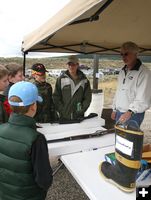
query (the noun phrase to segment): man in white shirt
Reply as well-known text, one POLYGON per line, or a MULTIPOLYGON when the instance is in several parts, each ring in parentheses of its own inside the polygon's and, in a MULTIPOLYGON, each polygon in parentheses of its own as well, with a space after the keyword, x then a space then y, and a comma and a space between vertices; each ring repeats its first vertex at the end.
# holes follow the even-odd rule
POLYGON ((121 55, 125 64, 125 65, 120 72, 118 80, 118 85, 117 89, 113 103, 113 111, 111 115, 111 118, 122 124, 131 120, 135 121, 131 121, 126 127, 117 123, 115 127, 115 164, 113 165, 106 161, 101 162, 100 167, 100 173, 104 179, 118 187, 120 189, 126 192, 131 192, 135 191, 136 185, 136 178, 141 165, 140 161, 142 156, 143 142, 144 133, 139 128, 144 118, 145 111, 151 106, 151 71, 143 65, 137 57, 139 49, 135 43, 131 42, 127 42, 122 45, 121 50, 121 55))
POLYGON ((151 72, 148 68, 143 65, 141 61, 137 58, 139 50, 138 46, 135 43, 131 42, 127 42, 122 45, 121 50, 121 55, 125 65, 120 72, 118 79, 118 84, 116 93, 114 98, 113 105, 113 111, 111 115, 111 118, 117 122, 120 121, 118 122, 124 123, 130 119, 135 120, 138 124, 140 126, 144 118, 145 111, 151 106, 151 72))

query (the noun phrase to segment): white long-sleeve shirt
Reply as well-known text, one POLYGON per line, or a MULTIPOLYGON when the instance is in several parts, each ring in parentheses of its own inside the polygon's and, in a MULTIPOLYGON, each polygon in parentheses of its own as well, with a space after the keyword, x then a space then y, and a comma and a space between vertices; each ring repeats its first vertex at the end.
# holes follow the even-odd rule
POLYGON ((147 110, 151 105, 151 71, 146 67, 138 60, 136 65, 132 70, 128 70, 126 74, 125 70, 126 66, 121 70, 118 79, 118 84, 116 93, 113 102, 113 110, 118 110, 121 112, 125 112, 129 109, 136 113, 141 113, 147 110))

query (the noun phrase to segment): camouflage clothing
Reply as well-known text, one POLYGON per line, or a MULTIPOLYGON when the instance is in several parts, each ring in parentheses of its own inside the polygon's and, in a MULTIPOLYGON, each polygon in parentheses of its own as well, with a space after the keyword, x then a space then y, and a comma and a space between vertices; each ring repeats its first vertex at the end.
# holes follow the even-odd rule
POLYGON ((90 83, 84 74, 79 69, 77 72, 78 78, 77 80, 73 80, 70 75, 68 70, 67 70, 57 79, 54 93, 53 98, 54 96, 54 101, 57 112, 58 111, 60 118, 61 119, 65 119, 67 120, 76 119, 84 116, 84 112, 86 111, 90 104, 92 95, 90 85, 90 83))
POLYGON ((36 122, 45 123, 53 122, 55 119, 55 112, 54 105, 52 97, 52 88, 50 84, 46 82, 40 83, 36 81, 32 83, 34 83, 37 86, 39 94, 43 99, 43 102, 41 103, 37 102, 37 111, 35 117, 36 122))

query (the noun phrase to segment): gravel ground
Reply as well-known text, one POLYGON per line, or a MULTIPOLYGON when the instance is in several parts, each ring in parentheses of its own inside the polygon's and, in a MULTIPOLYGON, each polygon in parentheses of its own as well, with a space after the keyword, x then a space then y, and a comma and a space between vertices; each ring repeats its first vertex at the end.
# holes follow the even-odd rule
MULTIPOLYGON (((89 199, 72 176, 64 166, 63 166, 54 177, 54 179, 52 187, 49 189, 46 200, 89 200, 89 199)), ((141 126, 141 128, 144 132, 144 143, 150 143, 151 145, 151 109, 147 111, 145 115, 145 118, 141 126)))
POLYGON ((89 200, 89 199, 85 194, 78 184, 77 183, 72 176, 64 166, 57 172, 57 173, 54 177, 53 185, 52 186, 49 190, 47 196, 47 200, 89 200))
POLYGON ((151 145, 151 108, 146 112, 144 120, 141 126, 141 128, 144 132, 144 143, 150 143, 151 145))

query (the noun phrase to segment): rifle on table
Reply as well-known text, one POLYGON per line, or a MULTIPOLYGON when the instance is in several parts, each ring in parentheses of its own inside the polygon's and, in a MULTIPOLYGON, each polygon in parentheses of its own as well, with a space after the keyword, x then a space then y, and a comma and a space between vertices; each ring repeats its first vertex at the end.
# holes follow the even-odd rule
POLYGON ((60 124, 68 124, 79 123, 83 121, 84 120, 93 118, 98 116, 98 114, 96 113, 91 113, 87 116, 81 117, 80 118, 67 120, 68 119, 61 119, 57 122, 60 124))
POLYGON ((110 129, 101 131, 103 130, 99 130, 93 133, 88 134, 84 134, 75 136, 66 137, 57 139, 47 140, 47 144, 48 143, 63 142, 68 141, 78 140, 92 138, 98 137, 109 134, 114 133, 115 133, 115 128, 110 129))
MULTIPOLYGON (((50 123, 51 124, 55 123, 62 124, 68 124, 79 123, 87 119, 90 119, 98 116, 98 114, 96 113, 91 113, 87 116, 75 119, 68 120, 66 119, 62 119, 56 120, 50 123)), ((42 125, 43 124, 37 123, 36 124, 36 128, 43 128, 42 125)))

